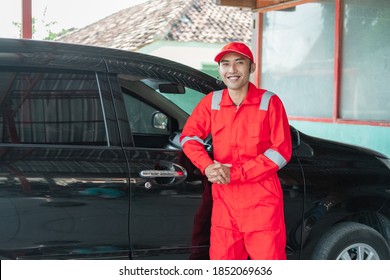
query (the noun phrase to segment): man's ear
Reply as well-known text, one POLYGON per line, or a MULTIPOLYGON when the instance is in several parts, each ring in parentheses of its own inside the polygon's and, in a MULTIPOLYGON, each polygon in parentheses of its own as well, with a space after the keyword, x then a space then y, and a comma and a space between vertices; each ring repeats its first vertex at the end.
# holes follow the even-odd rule
POLYGON ((250 68, 250 73, 254 73, 254 72, 256 68, 256 64, 255 63, 251 63, 250 68))

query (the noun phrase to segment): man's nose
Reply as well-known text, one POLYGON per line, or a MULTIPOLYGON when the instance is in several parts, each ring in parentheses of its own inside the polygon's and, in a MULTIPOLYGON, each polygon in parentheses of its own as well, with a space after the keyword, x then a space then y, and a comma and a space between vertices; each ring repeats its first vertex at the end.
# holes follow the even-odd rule
POLYGON ((231 64, 233 65, 230 65, 228 71, 232 73, 234 73, 238 70, 237 69, 235 64, 231 64))

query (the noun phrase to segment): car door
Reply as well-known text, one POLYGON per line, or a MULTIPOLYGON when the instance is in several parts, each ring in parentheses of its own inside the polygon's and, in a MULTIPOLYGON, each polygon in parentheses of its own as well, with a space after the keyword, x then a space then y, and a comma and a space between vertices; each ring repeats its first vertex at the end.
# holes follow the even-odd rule
POLYGON ((2 258, 38 259, 88 258, 125 258, 129 255, 128 233, 128 200, 129 194, 128 169, 119 140, 118 130, 114 120, 112 101, 106 77, 101 74, 55 70, 29 70, 15 68, 11 71, 0 71, 0 203, 1 207, 0 248, 2 258))
POLYGON ((178 131, 177 119, 175 119, 161 109, 161 102, 147 100, 147 96, 158 94, 154 90, 145 86, 138 88, 131 86, 114 88, 117 83, 113 77, 112 85, 121 132, 123 139, 124 148, 130 171, 130 205, 129 226, 131 250, 131 258, 136 259, 208 259, 208 253, 211 207, 210 186, 200 173, 185 156, 178 145, 178 134, 173 133, 178 131))
POLYGON ((137 259, 187 259, 198 258, 194 255, 202 255, 207 258, 209 231, 211 212, 211 207, 206 204, 212 202, 207 200, 207 195, 203 201, 203 193, 210 192, 209 186, 189 163, 180 150, 167 150, 158 148, 151 150, 143 148, 137 148, 132 151, 127 149, 131 170, 130 227, 130 235, 132 258, 137 259), (203 215, 204 221, 196 215, 203 215), (204 224, 194 224, 198 221, 204 224))

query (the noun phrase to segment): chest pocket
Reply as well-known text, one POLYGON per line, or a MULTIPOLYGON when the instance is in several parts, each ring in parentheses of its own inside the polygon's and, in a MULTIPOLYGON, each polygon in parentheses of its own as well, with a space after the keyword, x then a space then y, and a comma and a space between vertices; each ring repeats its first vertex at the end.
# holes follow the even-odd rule
POLYGON ((248 126, 248 136, 252 138, 258 138, 260 137, 261 129, 261 123, 257 122, 255 123, 249 123, 248 126))
POLYGON ((211 131, 212 135, 219 135, 222 131, 223 133, 224 126, 225 128, 225 124, 221 122, 216 122, 211 124, 211 131))

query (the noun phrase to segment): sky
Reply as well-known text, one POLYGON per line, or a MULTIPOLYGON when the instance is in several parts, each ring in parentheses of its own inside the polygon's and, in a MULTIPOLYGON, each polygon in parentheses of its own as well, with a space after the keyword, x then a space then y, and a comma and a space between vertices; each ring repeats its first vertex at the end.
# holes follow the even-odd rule
MULTIPOLYGON (((45 37, 47 33, 44 23, 55 23, 49 28, 53 32, 58 32, 64 29, 68 29, 73 27, 77 28, 81 28, 106 17, 118 11, 147 1, 148 0, 32 0, 32 16, 37 19, 36 26, 36 33, 33 35, 34 39, 41 39, 45 37)), ((13 22, 22 23, 22 0, 0 0, 0 37, 11 38, 19 38, 20 32, 18 28, 14 26, 13 22)))

